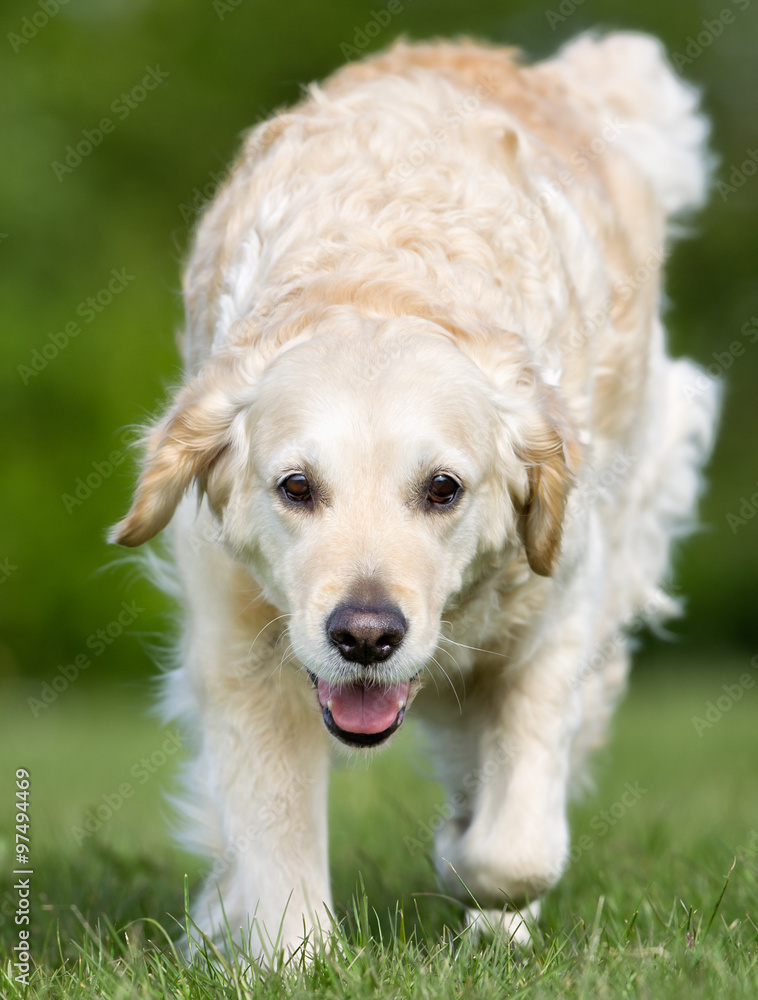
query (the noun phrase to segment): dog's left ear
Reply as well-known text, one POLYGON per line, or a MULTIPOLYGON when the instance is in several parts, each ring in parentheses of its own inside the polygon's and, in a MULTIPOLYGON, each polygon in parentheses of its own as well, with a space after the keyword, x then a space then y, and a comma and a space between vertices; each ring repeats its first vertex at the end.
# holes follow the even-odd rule
POLYGON ((163 419, 150 432, 145 439, 146 455, 133 502, 128 514, 109 532, 109 541, 129 547, 138 546, 152 538, 169 523, 177 505, 186 491, 195 483, 203 489, 213 466, 231 443, 231 426, 239 407, 219 392, 201 374, 187 385, 163 419))
MULTIPOLYGON (((580 462, 581 452, 571 416, 563 400, 560 388, 548 382, 534 362, 522 338, 517 334, 504 329, 483 327, 487 334, 479 338, 467 335, 468 323, 462 321, 454 326, 458 343, 465 346, 465 353, 480 369, 494 389, 493 402, 502 422, 500 465, 505 474, 504 490, 510 497, 516 513, 516 526, 531 569, 541 576, 552 576, 559 558, 566 502, 575 480, 574 474, 580 462), (519 495, 513 496, 513 476, 526 471, 526 486, 519 495), (494 343, 498 348, 493 356, 488 346, 494 343)), ((434 322, 451 330, 451 320, 434 316, 434 322)), ((497 529, 493 537, 502 542, 497 529)))
POLYGON ((572 430, 559 405, 553 391, 548 386, 543 386, 543 406, 538 425, 531 428, 524 441, 517 449, 520 458, 526 467, 528 482, 528 494, 519 512, 518 529, 532 570, 543 577, 552 575, 559 555, 566 502, 574 480, 573 473, 579 461, 579 448, 572 430))

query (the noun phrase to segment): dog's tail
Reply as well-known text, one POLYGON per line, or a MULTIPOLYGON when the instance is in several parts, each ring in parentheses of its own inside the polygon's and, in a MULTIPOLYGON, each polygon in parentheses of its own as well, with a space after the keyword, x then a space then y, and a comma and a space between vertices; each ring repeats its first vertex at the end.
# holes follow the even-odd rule
POLYGON ((563 48, 555 59, 571 88, 597 109, 601 122, 609 118, 618 123, 619 135, 613 144, 627 155, 650 182, 660 204, 669 215, 700 207, 705 201, 715 159, 708 151, 709 124, 699 109, 699 92, 694 86, 681 79, 668 60, 661 42, 649 36, 631 32, 620 32, 601 37, 590 34, 581 35, 563 48))

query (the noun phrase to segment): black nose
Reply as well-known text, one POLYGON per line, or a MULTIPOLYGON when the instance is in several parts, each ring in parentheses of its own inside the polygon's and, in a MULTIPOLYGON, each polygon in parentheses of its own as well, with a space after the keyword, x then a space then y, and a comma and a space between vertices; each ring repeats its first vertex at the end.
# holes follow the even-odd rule
POLYGON ((343 604, 336 607, 328 619, 326 629, 330 639, 346 660, 367 665, 387 659, 402 641, 407 630, 407 621, 396 607, 373 608, 358 608, 343 604))

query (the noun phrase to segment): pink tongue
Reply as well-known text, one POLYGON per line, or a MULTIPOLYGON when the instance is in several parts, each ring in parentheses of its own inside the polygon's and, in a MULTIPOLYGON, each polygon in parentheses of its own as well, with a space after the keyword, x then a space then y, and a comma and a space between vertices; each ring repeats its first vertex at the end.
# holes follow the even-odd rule
POLYGON ((393 686, 369 686, 361 684, 334 686, 319 678, 318 685, 318 695, 320 704, 325 707, 329 704, 333 720, 340 729, 353 733, 374 734, 384 731, 393 725, 400 709, 407 701, 410 685, 408 681, 393 686))

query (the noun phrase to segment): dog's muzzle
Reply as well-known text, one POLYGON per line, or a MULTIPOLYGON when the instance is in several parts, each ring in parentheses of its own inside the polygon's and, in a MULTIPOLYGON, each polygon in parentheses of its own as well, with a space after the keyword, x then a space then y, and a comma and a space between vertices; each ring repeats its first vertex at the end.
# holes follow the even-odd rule
POLYGON ((397 730, 402 723, 409 696, 411 681, 383 685, 377 676, 378 665, 389 659, 403 642, 408 629, 407 621, 399 608, 392 604, 378 588, 364 587, 363 594, 355 593, 333 610, 325 623, 325 630, 332 648, 338 652, 342 661, 350 663, 356 671, 350 681, 338 684, 310 675, 316 689, 326 728, 335 737, 349 746, 365 748, 379 745, 397 730))

